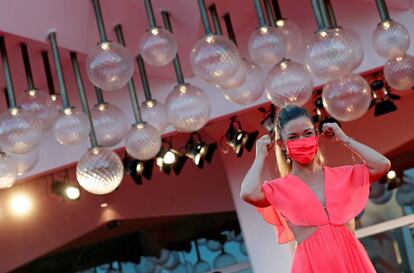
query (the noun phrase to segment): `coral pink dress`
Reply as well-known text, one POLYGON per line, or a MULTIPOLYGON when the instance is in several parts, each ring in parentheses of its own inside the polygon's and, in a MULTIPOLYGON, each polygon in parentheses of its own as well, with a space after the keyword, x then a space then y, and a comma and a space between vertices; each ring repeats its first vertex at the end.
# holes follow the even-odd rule
POLYGON ((316 194, 306 183, 296 176, 290 175, 265 182, 262 187, 264 193, 271 206, 257 209, 268 223, 274 224, 279 245, 295 239, 286 222, 286 219, 294 225, 307 226, 316 226, 317 230, 297 245, 294 254, 290 273, 372 273, 376 272, 363 246, 353 233, 344 224, 351 220, 362 211, 368 200, 370 182, 367 164, 357 164, 337 167, 324 167, 324 188, 326 208, 322 204, 316 194))

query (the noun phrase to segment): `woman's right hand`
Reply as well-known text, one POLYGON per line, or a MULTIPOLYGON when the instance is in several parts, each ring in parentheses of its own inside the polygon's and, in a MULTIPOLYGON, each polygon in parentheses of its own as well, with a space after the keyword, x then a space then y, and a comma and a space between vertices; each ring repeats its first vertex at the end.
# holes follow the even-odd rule
POLYGON ((256 141, 256 158, 260 157, 265 159, 268 154, 268 146, 271 142, 271 139, 269 135, 265 134, 256 141))

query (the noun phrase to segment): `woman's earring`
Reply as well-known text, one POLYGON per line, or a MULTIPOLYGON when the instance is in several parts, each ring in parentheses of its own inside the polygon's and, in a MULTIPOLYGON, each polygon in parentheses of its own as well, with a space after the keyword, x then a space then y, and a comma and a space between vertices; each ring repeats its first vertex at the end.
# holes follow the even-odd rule
POLYGON ((291 160, 288 154, 286 149, 284 150, 285 152, 286 157, 286 161, 288 164, 292 161, 291 160))

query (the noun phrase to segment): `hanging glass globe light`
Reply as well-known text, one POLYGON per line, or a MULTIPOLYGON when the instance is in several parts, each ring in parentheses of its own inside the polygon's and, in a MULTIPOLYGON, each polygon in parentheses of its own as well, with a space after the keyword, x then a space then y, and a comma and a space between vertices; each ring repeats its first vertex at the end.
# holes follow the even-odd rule
POLYGON ((61 113, 59 117, 56 121, 53 127, 53 133, 55 138, 60 144, 67 145, 74 145, 79 144, 86 140, 88 137, 91 129, 89 121, 86 115, 82 112, 73 107, 64 109, 61 113))
POLYGON ((192 47, 190 58, 193 71, 195 75, 208 82, 218 84, 224 83, 232 78, 237 72, 241 63, 241 58, 238 50, 234 43, 229 39, 221 35, 214 35, 210 34, 197 41, 193 48, 192 47))
POLYGON ((147 100, 142 103, 141 107, 141 111, 142 119, 149 123, 154 127, 161 133, 164 131, 167 126, 167 121, 164 104, 156 100, 150 99, 152 100, 147 100))
POLYGON ((390 86, 395 89, 400 90, 407 90, 411 89, 414 85, 414 57, 407 54, 393 59, 388 60, 384 67, 384 75, 385 79, 390 86))
POLYGON ((27 153, 23 154, 15 155, 11 155, 15 162, 16 162, 17 170, 17 175, 20 176, 30 171, 35 167, 39 160, 39 150, 36 146, 36 148, 27 153))
POLYGON ((186 261, 184 262, 186 263, 181 263, 178 265, 179 266, 170 272, 172 273, 194 273, 194 268, 192 264, 190 262, 186 261))
POLYGON ((81 187, 88 192, 100 195, 107 194, 115 190, 120 184, 122 182, 124 171, 123 163, 117 154, 106 148, 95 147, 90 149, 82 156, 77 165, 76 173, 77 179, 81 187))
POLYGON ((360 37, 356 32, 351 29, 345 28, 337 28, 334 30, 340 31, 345 38, 346 41, 348 41, 350 50, 354 51, 353 52, 353 64, 351 68, 351 72, 352 71, 358 67, 359 67, 362 62, 364 57, 364 53, 362 43, 362 41, 360 37))
POLYGON ((30 113, 23 109, 19 108, 11 108, 0 116, 0 146, 3 151, 10 154, 22 154, 27 153, 35 148, 40 141, 42 132, 38 121, 30 113))
POLYGON ((117 90, 125 86, 132 76, 134 67, 133 57, 127 49, 118 43, 106 42, 102 42, 92 50, 88 56, 86 64, 87 64, 87 75, 92 83, 102 89, 110 91, 117 90))
POLYGON ((275 66, 269 73, 265 82, 265 88, 268 99, 277 106, 281 108, 289 104, 294 104, 298 106, 302 106, 312 97, 313 85, 312 76, 308 70, 301 64, 288 60, 284 60, 275 66))
POLYGON ((221 89, 227 89, 236 88, 243 84, 246 78, 247 72, 247 66, 243 60, 239 68, 233 77, 232 77, 227 81, 226 82, 221 84, 218 84, 215 86, 221 89))
POLYGON ((264 65, 275 64, 279 63, 286 55, 287 51, 287 41, 281 30, 272 27, 264 26, 255 30, 250 36, 248 43, 248 51, 251 58, 255 63, 264 65))
POLYGON ((347 36, 342 33, 341 29, 329 29, 316 32, 307 43, 305 49, 305 63, 307 68, 316 76, 322 79, 330 80, 341 77, 350 72, 355 65, 354 50, 350 48, 351 43, 348 41, 347 36))
POLYGON ((302 45, 302 35, 300 29, 297 24, 289 20, 281 19, 276 21, 276 25, 278 30, 280 30, 283 35, 285 36, 286 40, 287 50, 287 54, 291 54, 297 51, 302 45))
POLYGON ((170 32, 162 28, 157 27, 146 31, 141 39, 139 47, 139 51, 145 61, 149 64, 157 67, 164 66, 171 62, 174 58, 177 52, 177 43, 174 35, 170 32))
POLYGON ((410 42, 410 38, 408 30, 401 24, 397 22, 391 20, 389 21, 385 21, 378 24, 374 32, 372 37, 372 41, 375 51, 381 56, 387 59, 393 59, 401 56, 405 54, 409 48, 410 42))
POLYGON ((342 121, 351 121, 359 118, 367 112, 372 99, 370 86, 365 79, 357 74, 349 74, 341 78, 328 82, 324 87, 322 93, 322 100, 324 107, 329 114, 336 119, 342 121))
POLYGON ((125 144, 128 154, 135 158, 139 160, 147 160, 153 158, 159 151, 161 147, 162 142, 160 133, 156 128, 151 125, 147 123, 138 123, 130 128, 125 138, 125 144))
POLYGON ((216 257, 213 261, 213 267, 216 269, 225 267, 236 264, 237 262, 236 258, 232 255, 223 251, 221 254, 216 257))
POLYGON ((49 95, 45 92, 41 90, 32 89, 25 92, 19 97, 20 107, 29 112, 37 119, 40 125, 42 130, 44 131, 50 128, 58 117, 59 113, 58 109, 55 107, 54 103, 49 95))
POLYGON ((15 182, 17 175, 17 165, 14 159, 2 152, 0 152, 0 189, 3 189, 11 187, 15 182))
POLYGON ((100 146, 106 147, 110 147, 115 145, 119 143, 124 137, 128 129, 128 127, 125 116, 121 109, 114 105, 107 103, 96 104, 91 113, 93 122, 96 136, 98 142, 100 146))
POLYGON ((251 103, 259 99, 262 94, 264 90, 264 81, 265 77, 263 71, 259 66, 254 63, 244 59, 245 64, 247 68, 247 72, 246 79, 243 84, 236 88, 228 89, 223 90, 224 95, 227 100, 233 103, 239 104, 243 105, 251 103))
POLYGON ((195 86, 188 84, 183 84, 176 86, 166 99, 166 115, 168 119, 168 123, 172 125, 177 131, 184 132, 193 132, 202 128, 209 120, 211 112, 211 106, 207 94, 201 89, 195 86))

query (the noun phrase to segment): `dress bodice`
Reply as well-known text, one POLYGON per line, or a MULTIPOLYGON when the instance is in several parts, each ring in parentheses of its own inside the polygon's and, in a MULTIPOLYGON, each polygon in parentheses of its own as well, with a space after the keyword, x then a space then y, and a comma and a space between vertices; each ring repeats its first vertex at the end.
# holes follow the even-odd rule
POLYGON ((303 181, 298 177, 293 175, 289 175, 265 182, 262 186, 262 190, 271 206, 264 208, 257 208, 267 222, 275 226, 279 243, 285 243, 294 239, 293 235, 286 222, 286 219, 294 225, 307 226, 318 226, 328 224, 342 225, 348 222, 362 211, 368 200, 370 182, 368 168, 366 164, 356 164, 336 167, 324 166, 324 185, 325 207, 324 207, 314 191, 303 181))

